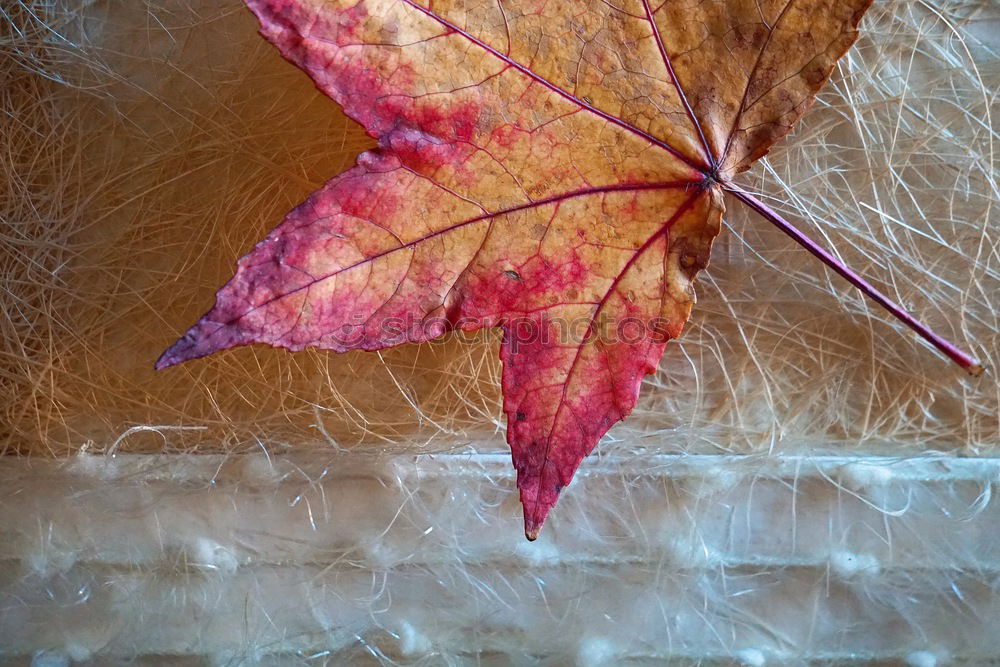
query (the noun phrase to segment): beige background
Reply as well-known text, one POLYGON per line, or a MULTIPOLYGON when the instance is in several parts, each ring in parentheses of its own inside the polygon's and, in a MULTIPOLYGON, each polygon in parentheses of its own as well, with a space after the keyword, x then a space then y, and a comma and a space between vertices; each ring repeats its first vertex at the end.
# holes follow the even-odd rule
MULTIPOLYGON (((632 419, 613 429, 584 473, 550 520, 548 544, 527 552, 518 540, 519 518, 503 454, 496 333, 372 354, 298 353, 246 347, 156 374, 152 361, 204 311, 241 256, 294 205, 374 143, 256 34, 253 17, 235 2, 145 3, 96 0, 4 5, 0 20, 0 235, 0 441, 5 452, 33 456, 4 462, 2 535, 9 538, 0 631, 23 638, 10 656, 46 649, 55 659, 156 652, 240 662, 253 653, 295 661, 300 647, 381 661, 366 645, 399 662, 470 662, 483 645, 498 661, 535 659, 593 664, 670 655, 748 659, 845 653, 885 657, 981 655, 995 601, 989 585, 996 529, 990 495, 1000 431, 1000 392, 994 371, 975 381, 935 354, 766 223, 732 207, 687 332, 668 351, 632 419), (268 624, 268 652, 235 630, 251 611, 233 611, 257 589, 260 618, 272 617, 286 577, 327 587, 352 580, 323 605, 358 611, 349 621, 310 611, 306 644, 268 624), (586 642, 644 591, 655 591, 644 610, 674 606, 704 620, 670 627, 635 625, 594 646, 586 642), (88 612, 56 625, 46 621, 73 606, 43 596, 54 577, 104 590, 124 576, 147 593, 89 598, 88 612), (164 600, 190 595, 191 578, 204 577, 202 615, 236 613, 221 629, 202 626, 164 600), (728 582, 768 580, 786 592, 734 612, 728 582), (159 644, 123 621, 147 614, 176 623, 176 641, 159 644), (866 620, 883 601, 904 628, 899 642, 866 620), (535 605, 537 566, 548 572, 554 609, 535 605), (767 535, 824 526, 810 539, 770 542, 767 535), (695 473, 675 466, 676 454, 704 454, 695 473), (868 457, 917 457, 916 472, 894 473, 895 460, 868 457), (105 630, 69 641, 70 630, 97 620, 105 630), (446 579, 458 602, 421 586, 446 579), (977 588, 976 604, 956 598, 951 585, 977 588), (572 621, 589 599, 604 600, 587 620, 572 621), (283 525, 310 547, 288 552, 283 525), (33 621, 12 611, 40 595, 33 621), (298 483, 311 490, 310 512, 300 514, 298 483), (476 618, 494 643, 469 630, 460 618, 476 618), (836 634, 846 626, 869 630, 863 651, 856 635, 836 634), (192 488, 211 491, 196 508, 186 503, 192 488), (488 584, 472 585, 483 562, 491 563, 488 584), (858 491, 891 489, 886 505, 858 491), (745 522, 709 522, 724 513, 742 512, 745 522), (805 618, 828 633, 791 630, 805 618), (458 452, 455 459, 413 459, 413 455, 458 452), (572 576, 573 562, 605 584, 572 576), (535 622, 542 613, 564 618, 560 626, 535 622), (810 612, 787 604, 815 599, 810 612)), ((1000 260, 995 116, 1000 113, 1000 11, 995 3, 882 1, 870 11, 859 40, 798 130, 741 180, 933 327, 993 365, 1000 356, 1000 260)), ((284 627, 306 622, 290 611, 284 627)))

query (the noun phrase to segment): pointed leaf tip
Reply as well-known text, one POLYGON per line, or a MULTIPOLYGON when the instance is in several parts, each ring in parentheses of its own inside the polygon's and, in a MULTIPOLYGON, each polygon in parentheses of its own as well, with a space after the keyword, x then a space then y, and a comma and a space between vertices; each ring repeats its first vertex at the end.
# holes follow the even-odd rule
POLYGON ((158 371, 174 366, 194 358, 205 356, 207 352, 200 354, 195 350, 196 346, 194 341, 189 334, 185 334, 160 355, 153 368, 158 371))
POLYGON ((162 370, 186 361, 190 358, 188 353, 193 346, 189 336, 186 334, 178 339, 160 355, 154 366, 155 370, 162 370))
POLYGON ((558 500, 558 490, 549 498, 527 497, 528 495, 522 488, 521 497, 521 502, 523 510, 524 533, 527 541, 535 541, 538 537, 550 512, 558 500))
POLYGON ((524 532, 525 536, 528 541, 535 541, 538 537, 543 527, 548 511, 538 512, 536 507, 532 508, 536 511, 529 511, 525 505, 524 514, 524 532))
POLYGON ((175 351, 181 341, 179 340, 162 353, 156 361, 154 365, 154 370, 160 371, 170 367, 179 363, 183 360, 178 357, 175 351))
POLYGON ((155 370, 162 370, 181 363, 206 356, 214 352, 238 345, 245 344, 239 330, 233 327, 225 327, 208 319, 206 315, 166 350, 160 355, 154 366, 155 370))

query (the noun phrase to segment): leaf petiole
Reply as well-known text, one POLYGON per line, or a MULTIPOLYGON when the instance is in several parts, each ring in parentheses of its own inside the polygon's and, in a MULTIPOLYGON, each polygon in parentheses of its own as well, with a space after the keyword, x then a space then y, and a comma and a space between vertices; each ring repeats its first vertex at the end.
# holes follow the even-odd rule
POLYGON ((984 368, 981 363, 919 321, 903 308, 795 227, 778 213, 764 203, 735 184, 725 182, 724 189, 762 216, 812 254, 907 326, 918 334, 974 377, 983 374, 984 368))

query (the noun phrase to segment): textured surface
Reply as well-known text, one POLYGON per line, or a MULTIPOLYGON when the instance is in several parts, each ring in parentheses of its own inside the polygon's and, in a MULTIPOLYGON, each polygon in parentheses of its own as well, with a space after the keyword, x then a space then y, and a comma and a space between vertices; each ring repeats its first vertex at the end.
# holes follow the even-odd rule
MULTIPOLYGON (((472 335, 376 353, 287 353, 254 346, 221 353, 167 375, 151 371, 149 360, 200 314, 241 256, 286 212, 373 144, 255 33, 257 20, 237 3, 111 3, 33 4, 35 20, 15 2, 2 5, 19 29, 0 28, 0 144, 2 241, 0 252, 0 426, 7 451, 66 457, 52 468, 7 457, 2 462, 3 640, 12 664, 50 665, 107 663, 134 652, 145 665, 266 664, 656 664, 669 654, 681 665, 709 656, 718 664, 862 663, 878 654, 885 665, 982 664, 996 652, 996 463, 1000 394, 994 373, 974 383, 887 321, 781 235, 730 207, 688 328, 645 383, 633 419, 612 429, 584 465, 537 543, 523 544, 516 490, 500 426, 498 338, 472 335), (177 452, 219 453, 253 449, 274 462, 223 456, 190 460, 177 452), (456 461, 439 467, 412 454, 457 453, 456 461), (143 451, 170 454, 140 465, 124 454, 143 451), (707 467, 690 481, 676 462, 707 467), (375 451, 408 454, 368 465, 375 451), (119 452, 112 461, 80 455, 119 452)), ((1000 22, 995 2, 877 2, 818 102, 790 136, 739 181, 836 248, 845 259, 921 317, 995 364, 1000 340, 995 295, 1000 291, 993 119, 1000 82, 996 43, 1000 22)))
POLYGON ((651 456, 593 464, 568 491, 561 505, 566 520, 552 523, 537 543, 520 541, 516 524, 496 531, 498 518, 517 509, 508 457, 463 455, 372 460, 357 456, 221 457, 84 457, 62 464, 9 465, 2 471, 0 631, 6 638, 0 656, 20 656, 47 647, 53 660, 141 656, 150 661, 206 659, 209 664, 538 664, 594 666, 711 660, 726 664, 798 664, 811 658, 840 663, 980 664, 1000 652, 1000 599, 992 582, 1000 566, 1000 506, 990 491, 1000 472, 1000 460, 957 461, 946 456, 859 461, 837 457, 651 456), (631 508, 589 501, 619 496, 626 487, 631 508), (26 479, 32 480, 32 495, 14 492, 26 479))
POLYGON ((719 233, 724 185, 792 128, 856 36, 856 26, 872 0, 666 3, 632 0, 620 7, 596 0, 574 4, 528 1, 462 3, 377 0, 333 2, 250 0, 263 34, 378 141, 378 149, 361 155, 356 166, 316 192, 240 262, 235 277, 218 292, 215 306, 158 360, 159 369, 235 346, 261 342, 298 351, 308 346, 343 351, 425 342, 451 331, 501 327, 504 409, 528 538, 532 540, 579 465, 609 428, 633 411, 642 378, 655 371, 667 340, 678 337, 692 309, 694 277, 708 264, 712 240, 719 233))
MULTIPOLYGON (((280 218, 372 142, 255 32, 256 20, 238 4, 194 3, 167 11, 139 3, 125 9, 89 2, 9 11, 14 20, 2 59, 11 92, 4 100, 3 195, 3 292, 0 421, 5 451, 66 455, 82 448, 127 451, 241 450, 268 443, 325 444, 325 432, 341 446, 441 450, 469 440, 504 447, 493 434, 501 419, 496 335, 471 335, 374 354, 284 353, 254 346, 216 356, 171 374, 155 373, 147 362, 201 312, 242 255, 280 218)), ((992 122, 997 58, 987 38, 997 33, 989 6, 964 3, 938 5, 881 4, 819 103, 770 159, 740 181, 818 237, 922 319, 987 361, 998 357, 996 207, 992 122)), ((635 420, 612 431, 615 440, 660 442, 666 430, 673 446, 689 452, 795 450, 805 442, 861 453, 918 451, 926 447, 981 452, 995 443, 1000 398, 995 382, 970 383, 812 261, 783 235, 732 207, 710 271, 703 272, 697 314, 642 393, 635 420)))

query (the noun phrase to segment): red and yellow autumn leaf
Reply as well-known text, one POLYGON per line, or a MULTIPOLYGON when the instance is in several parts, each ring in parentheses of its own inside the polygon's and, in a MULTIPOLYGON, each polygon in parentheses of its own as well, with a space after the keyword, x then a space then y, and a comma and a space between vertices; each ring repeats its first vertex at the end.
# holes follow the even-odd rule
POLYGON ((708 262, 711 243, 720 230, 725 185, 791 129, 855 37, 857 24, 871 0, 285 0, 246 0, 262 24, 261 33, 378 140, 378 147, 312 195, 246 257, 209 311, 157 363, 158 369, 234 346, 263 343, 292 349, 372 350, 435 338, 451 330, 501 326, 504 406, 528 539, 534 539, 560 492, 604 433, 633 410, 642 378, 655 370, 668 340, 679 335, 694 302, 692 279, 708 262))

